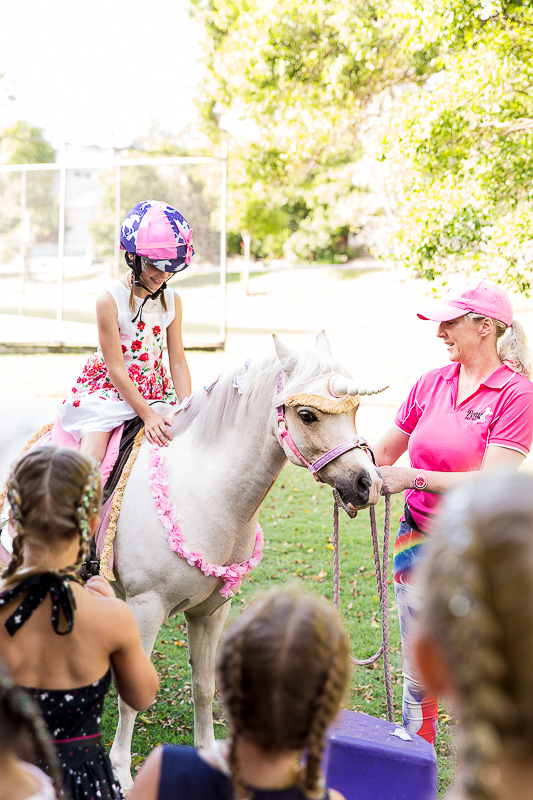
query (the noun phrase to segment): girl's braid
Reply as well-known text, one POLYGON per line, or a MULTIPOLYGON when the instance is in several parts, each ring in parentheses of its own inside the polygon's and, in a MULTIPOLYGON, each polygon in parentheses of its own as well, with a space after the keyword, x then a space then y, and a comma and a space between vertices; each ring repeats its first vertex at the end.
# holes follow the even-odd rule
POLYGON ((306 796, 311 799, 324 797, 324 781, 321 769, 326 729, 338 711, 339 703, 339 697, 343 694, 345 686, 345 673, 346 649, 342 647, 342 642, 338 642, 336 650, 332 655, 331 661, 325 677, 322 691, 317 695, 306 747, 307 751, 305 764, 300 771, 300 787, 306 796))
POLYGON ((16 535, 13 540, 11 560, 2 573, 2 578, 6 578, 13 574, 22 564, 24 556, 24 540, 25 536, 21 511, 21 496, 15 476, 11 475, 8 483, 7 498, 11 508, 16 535))
POLYGON ((244 688, 243 683, 243 658, 244 636, 240 635, 233 640, 231 653, 224 665, 224 670, 225 700, 231 719, 231 731, 229 755, 228 759, 235 796, 239 800, 246 800, 249 796, 243 781, 237 750, 237 740, 243 729, 244 688))
MULTIPOLYGON (((80 544, 74 567, 78 567, 82 563, 86 556, 88 551, 90 538, 89 525, 89 520, 97 514, 100 508, 101 488, 101 475, 99 467, 94 465, 89 472, 76 509, 77 519, 80 537, 80 544)), ((72 567, 69 567, 61 572, 72 571, 72 567)))
POLYGON ((129 306, 132 313, 135 314, 136 309, 135 305, 134 282, 135 278, 133 270, 133 265, 132 269, 130 289, 129 306))
POLYGON ((296 591, 279 590, 270 592, 242 615, 226 636, 219 656, 218 669, 221 692, 230 716, 231 738, 230 762, 237 797, 246 797, 237 757, 238 740, 244 737, 266 753, 301 752, 306 746, 309 750, 307 768, 299 770, 299 780, 310 798, 318 794, 322 786, 320 768, 326 726, 331 722, 339 708, 349 678, 349 665, 347 637, 336 610, 320 599, 296 591))
POLYGON ((14 684, 4 667, 0 664, 0 741, 3 750, 10 749, 16 752, 17 744, 25 751, 33 751, 33 759, 41 766, 52 779, 57 797, 64 797, 60 771, 55 750, 50 740, 49 734, 38 708, 29 695, 22 689, 14 684))
POLYGON ((497 778, 495 763, 500 748, 499 725, 512 710, 501 683, 505 668, 501 653, 501 628, 490 602, 490 588, 485 580, 482 565, 482 552, 474 542, 465 555, 467 559, 462 577, 458 569, 457 579, 461 581, 459 592, 457 582, 452 579, 450 589, 456 591, 450 597, 452 615, 460 612, 456 619, 454 648, 457 652, 456 669, 456 684, 464 700, 461 730, 465 788, 472 800, 489 800, 495 796, 495 785, 497 778), (463 656, 468 652, 468 660, 463 656))
POLYGON ((21 701, 25 707, 25 711, 28 727, 35 749, 36 757, 38 761, 52 780, 58 797, 66 797, 63 789, 61 771, 58 763, 56 751, 50 740, 49 732, 42 718, 40 711, 28 695, 23 696, 21 701))
POLYGON ((499 773, 496 763, 503 746, 514 748, 514 754, 531 756, 533 751, 532 692, 533 688, 530 667, 533 654, 533 544, 531 540, 533 521, 533 482, 530 476, 522 474, 508 476, 495 474, 478 477, 477 483, 454 492, 445 505, 436 529, 429 543, 421 576, 425 603, 422 613, 422 626, 439 642, 459 698, 459 742, 463 763, 462 780, 466 796, 472 800, 488 800, 497 796, 499 773))

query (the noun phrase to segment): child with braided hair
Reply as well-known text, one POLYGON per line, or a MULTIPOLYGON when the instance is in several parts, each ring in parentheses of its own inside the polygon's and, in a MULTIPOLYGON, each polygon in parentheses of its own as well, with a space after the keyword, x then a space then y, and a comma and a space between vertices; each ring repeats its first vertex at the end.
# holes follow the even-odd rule
POLYGON ((458 717, 458 774, 447 800, 516 800, 533 796, 533 480, 528 473, 490 472, 450 495, 440 514, 419 573, 424 601, 413 648, 427 689, 447 695, 458 717))
POLYGON ((101 575, 91 578, 84 587, 76 574, 86 554, 88 541, 98 523, 101 498, 100 472, 96 462, 73 449, 42 446, 29 451, 16 462, 7 481, 7 492, 11 521, 16 531, 11 562, 4 571, 0 584, 0 652, 16 684, 25 688, 40 708, 57 752, 67 797, 71 800, 119 800, 123 795, 106 752, 100 742, 99 726, 104 698, 111 681, 111 667, 118 694, 133 708, 142 710, 153 702, 158 684, 157 673, 142 648, 138 628, 130 610, 101 575))
POLYGON ((0 661, 0 800, 56 800, 61 789, 61 781, 56 757, 38 708, 24 691, 15 686, 4 665, 0 661), (47 770, 53 780, 41 771, 34 763, 38 760, 47 765, 47 770))
POLYGON ((321 768, 326 729, 338 712, 348 683, 349 665, 347 637, 336 610, 324 601, 295 591, 277 590, 270 593, 242 614, 226 636, 219 656, 218 673, 221 694, 229 715, 230 739, 197 751, 188 747, 164 746, 153 751, 139 773, 129 800, 206 800, 228 800, 246 798, 257 800, 344 800, 338 791, 325 789, 321 768), (307 751, 304 762, 298 763, 303 749, 307 751))

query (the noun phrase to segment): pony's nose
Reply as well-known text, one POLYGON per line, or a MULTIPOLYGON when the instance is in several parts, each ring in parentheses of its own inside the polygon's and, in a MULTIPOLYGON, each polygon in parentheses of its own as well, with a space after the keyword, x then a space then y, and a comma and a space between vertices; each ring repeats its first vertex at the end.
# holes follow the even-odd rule
POLYGON ((356 508, 364 507, 368 502, 372 485, 372 479, 366 470, 359 473, 355 476, 349 476, 343 477, 335 482, 335 487, 339 493, 343 502, 347 505, 349 504, 356 508))
POLYGON ((370 494, 370 489, 372 482, 368 474, 369 473, 363 473, 357 478, 356 483, 357 490, 359 494, 362 499, 364 498, 364 502, 367 502, 370 494))

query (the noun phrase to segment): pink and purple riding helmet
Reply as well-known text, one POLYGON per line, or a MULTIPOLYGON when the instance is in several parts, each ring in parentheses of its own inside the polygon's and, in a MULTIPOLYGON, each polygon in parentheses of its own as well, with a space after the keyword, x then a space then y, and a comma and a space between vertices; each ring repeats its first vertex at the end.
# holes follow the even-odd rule
POLYGON ((192 243, 192 229, 179 211, 163 201, 141 201, 129 211, 122 224, 120 236, 120 248, 128 253, 137 255, 143 260, 148 260, 158 269, 165 272, 177 273, 188 267, 194 254, 192 243))

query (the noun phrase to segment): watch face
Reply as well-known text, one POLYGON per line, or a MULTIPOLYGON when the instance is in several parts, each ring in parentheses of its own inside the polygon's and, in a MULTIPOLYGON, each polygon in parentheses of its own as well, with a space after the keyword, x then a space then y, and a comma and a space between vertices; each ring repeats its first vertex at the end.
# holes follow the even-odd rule
POLYGON ((427 480, 425 476, 423 475, 417 475, 413 482, 415 487, 418 489, 422 489, 426 487, 427 485, 427 480))

